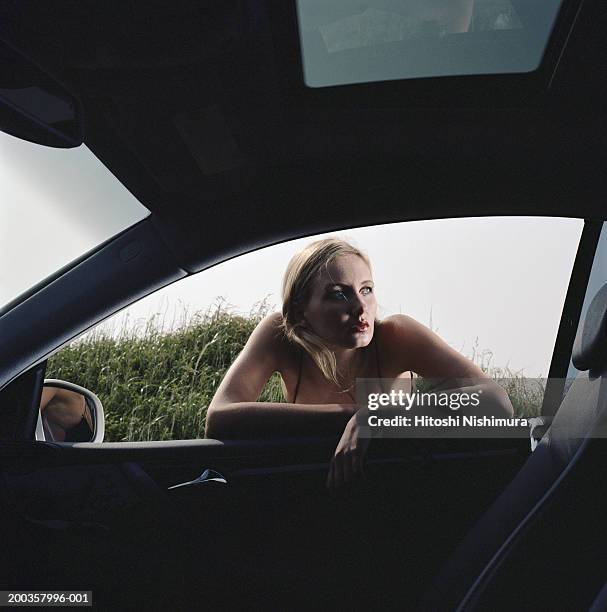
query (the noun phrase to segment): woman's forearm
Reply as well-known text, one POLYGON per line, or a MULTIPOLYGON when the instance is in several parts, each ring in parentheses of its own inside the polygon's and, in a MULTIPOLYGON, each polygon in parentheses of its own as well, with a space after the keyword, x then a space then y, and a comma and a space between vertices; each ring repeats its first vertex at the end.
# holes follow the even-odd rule
POLYGON ((206 419, 206 427, 205 434, 207 438, 226 439, 240 439, 276 436, 337 434, 342 433, 347 422, 357 410, 356 405, 338 404, 299 404, 252 402, 239 402, 209 408, 206 419))
MULTIPOLYGON (((207 438, 224 439, 240 439, 270 437, 335 434, 342 433, 348 421, 358 410, 357 405, 345 404, 302 404, 251 402, 240 402, 210 407, 207 413, 205 433, 207 438)), ((512 416, 513 410, 506 392, 492 380, 488 379, 476 385, 445 389, 440 389, 443 394, 481 391, 483 400, 476 408, 469 407, 461 410, 465 414, 512 416)), ((437 414, 443 415, 445 409, 436 407, 437 414)))

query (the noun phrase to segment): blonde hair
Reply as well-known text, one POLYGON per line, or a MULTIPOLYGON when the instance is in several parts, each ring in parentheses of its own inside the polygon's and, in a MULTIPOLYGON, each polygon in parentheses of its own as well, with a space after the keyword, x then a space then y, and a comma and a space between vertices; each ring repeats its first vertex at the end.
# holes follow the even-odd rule
POLYGON ((336 257, 347 255, 355 255, 359 257, 371 268, 370 260, 362 251, 346 241, 335 237, 331 237, 313 242, 292 257, 287 267, 283 278, 282 291, 282 328, 287 339, 307 352, 327 379, 339 386, 337 365, 335 355, 324 343, 323 339, 304 326, 301 320, 301 309, 309 298, 313 282, 322 270, 326 268, 336 257))

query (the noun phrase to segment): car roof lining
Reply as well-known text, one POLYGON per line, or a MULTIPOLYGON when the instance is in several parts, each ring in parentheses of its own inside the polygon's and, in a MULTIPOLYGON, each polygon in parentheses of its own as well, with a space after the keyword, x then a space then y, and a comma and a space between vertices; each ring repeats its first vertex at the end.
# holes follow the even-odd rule
POLYGON ((565 0, 540 69, 530 74, 435 78, 312 89, 303 86, 294 2, 243 0, 227 5, 186 0, 170 5, 157 1, 147 3, 143 20, 135 0, 110 9, 91 0, 65 0, 50 7, 28 0, 19 5, 21 16, 0 24, 0 35, 10 39, 65 84, 84 103, 86 145, 151 212, 156 227, 181 267, 193 273, 226 258, 277 242, 340 228, 414 219, 488 215, 533 215, 601 217, 607 191, 604 150, 607 66, 597 60, 607 52, 607 14, 597 0, 565 0), (198 125, 197 144, 184 137, 183 122, 198 125), (210 136, 208 127, 220 123, 222 127, 210 136))

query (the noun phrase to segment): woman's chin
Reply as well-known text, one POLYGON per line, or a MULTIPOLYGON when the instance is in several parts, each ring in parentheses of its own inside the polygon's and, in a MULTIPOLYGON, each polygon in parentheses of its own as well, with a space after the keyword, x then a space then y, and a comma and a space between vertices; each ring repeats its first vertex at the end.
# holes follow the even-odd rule
POLYGON ((373 331, 367 331, 363 332, 356 332, 351 335, 349 339, 349 348, 363 348, 369 345, 372 339, 373 335, 373 331))
POLYGON ((347 349, 352 349, 363 348, 369 345, 373 337, 373 331, 367 331, 363 332, 356 332, 348 334, 346 337, 336 338, 330 340, 325 337, 325 346, 331 350, 336 351, 347 349))

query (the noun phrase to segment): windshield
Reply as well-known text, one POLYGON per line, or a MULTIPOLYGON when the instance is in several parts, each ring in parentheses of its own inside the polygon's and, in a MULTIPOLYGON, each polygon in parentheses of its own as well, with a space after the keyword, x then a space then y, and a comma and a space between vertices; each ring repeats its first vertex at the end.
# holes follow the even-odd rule
POLYGON ((58 149, 37 145, 0 132, 0 308, 51 274, 147 216, 149 212, 109 171, 85 145, 72 149, 58 149))

